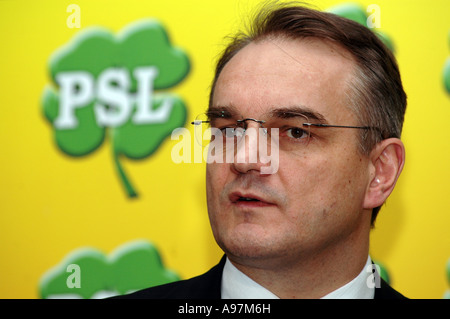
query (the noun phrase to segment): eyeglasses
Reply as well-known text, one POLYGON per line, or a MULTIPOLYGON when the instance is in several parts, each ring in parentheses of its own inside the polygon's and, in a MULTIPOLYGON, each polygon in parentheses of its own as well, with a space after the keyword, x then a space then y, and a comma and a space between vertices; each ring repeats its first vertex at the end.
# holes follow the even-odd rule
POLYGON ((223 148, 233 147, 240 143, 249 130, 248 123, 253 122, 259 124, 260 131, 264 134, 271 143, 276 140, 280 150, 287 151, 298 151, 304 149, 310 142, 312 137, 317 133, 316 129, 327 128, 344 128, 370 130, 376 130, 382 132, 379 128, 368 126, 335 125, 319 123, 315 123, 305 115, 297 112, 282 112, 275 116, 271 116, 264 120, 260 120, 252 118, 244 118, 223 110, 219 111, 215 110, 198 115, 195 120, 190 123, 195 126, 195 132, 196 140, 203 146, 207 146, 213 141, 221 143, 223 148))

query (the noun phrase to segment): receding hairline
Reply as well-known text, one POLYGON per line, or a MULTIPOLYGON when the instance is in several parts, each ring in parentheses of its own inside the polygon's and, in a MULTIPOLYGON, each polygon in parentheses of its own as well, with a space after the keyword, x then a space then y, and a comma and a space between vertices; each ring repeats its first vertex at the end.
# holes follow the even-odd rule
MULTIPOLYGON (((349 62, 352 68, 344 82, 345 85, 342 97, 346 99, 343 102, 343 106, 347 108, 355 117, 359 122, 357 111, 352 104, 351 96, 353 83, 358 80, 358 71, 360 67, 356 58, 352 53, 352 52, 339 43, 335 41, 326 38, 310 36, 304 37, 295 37, 280 33, 275 34, 267 34, 254 39, 252 39, 240 48, 235 53, 223 66, 223 67, 218 74, 214 82, 214 86, 211 90, 211 97, 209 105, 209 108, 214 107, 213 101, 216 85, 219 81, 220 76, 229 63, 243 50, 248 46, 252 44, 258 44, 267 43, 272 44, 281 51, 294 62, 303 65, 293 53, 288 51, 280 46, 278 42, 289 41, 295 43, 311 43, 315 42, 325 44, 333 53, 349 62)), ((361 125, 365 123, 357 123, 361 125)))

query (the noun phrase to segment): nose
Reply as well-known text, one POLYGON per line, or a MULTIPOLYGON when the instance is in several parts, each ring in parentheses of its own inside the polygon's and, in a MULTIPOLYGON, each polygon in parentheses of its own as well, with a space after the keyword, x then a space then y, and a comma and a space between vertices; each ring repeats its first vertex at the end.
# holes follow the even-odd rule
POLYGON ((264 131, 260 127, 261 122, 251 119, 245 119, 248 120, 252 120, 248 125, 245 131, 245 134, 236 147, 234 156, 234 160, 231 166, 231 170, 236 174, 262 173, 262 168, 269 164, 261 162, 260 146, 260 142, 265 142, 260 139, 265 139, 265 134, 259 134, 264 131))

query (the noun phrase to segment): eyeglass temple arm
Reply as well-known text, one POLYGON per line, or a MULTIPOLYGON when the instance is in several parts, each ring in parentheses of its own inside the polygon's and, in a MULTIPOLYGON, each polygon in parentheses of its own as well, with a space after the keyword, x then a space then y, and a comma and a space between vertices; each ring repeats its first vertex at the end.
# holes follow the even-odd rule
POLYGON ((364 129, 376 129, 378 128, 366 126, 346 126, 336 125, 322 124, 304 123, 303 124, 304 126, 308 126, 323 127, 330 127, 343 128, 347 128, 364 129))
POLYGON ((196 121, 192 121, 191 124, 194 125, 199 125, 203 123, 210 123, 210 121, 194 120, 196 121))
MULTIPOLYGON (((249 120, 262 124, 266 122, 262 120, 259 120, 251 118, 245 118, 247 119, 237 120, 238 123, 243 123, 249 120)), ((208 119, 207 121, 201 120, 196 120, 191 122, 192 125, 198 125, 204 123, 210 123, 210 121, 208 119)))

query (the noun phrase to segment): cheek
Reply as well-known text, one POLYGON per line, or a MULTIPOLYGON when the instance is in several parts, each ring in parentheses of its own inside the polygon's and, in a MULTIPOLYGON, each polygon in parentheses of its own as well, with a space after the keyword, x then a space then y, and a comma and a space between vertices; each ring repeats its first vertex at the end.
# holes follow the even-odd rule
POLYGON ((339 209, 339 206, 360 205, 365 187, 363 182, 365 177, 365 172, 358 156, 348 157, 342 157, 342 152, 341 155, 329 156, 319 156, 298 158, 292 161, 285 159, 280 160, 280 165, 279 176, 290 198, 291 206, 303 207, 307 210, 314 209, 317 213, 328 214, 333 211, 339 209))
POLYGON ((296 232, 300 242, 311 248, 316 247, 325 242, 329 242, 347 233, 355 224, 359 218, 363 200, 363 194, 358 177, 360 173, 360 167, 353 166, 348 161, 337 162, 327 157, 318 157, 314 158, 303 159, 288 169, 279 171, 283 186, 289 198, 288 204, 285 208, 285 214, 289 221, 285 232, 291 231, 296 232))
POLYGON ((206 175, 206 190, 208 210, 210 214, 216 214, 220 206, 220 203, 222 191, 226 184, 226 179, 229 174, 226 172, 230 172, 230 169, 228 165, 223 163, 214 163, 210 164, 207 164, 206 175))
POLYGON ((206 173, 206 190, 208 205, 213 199, 214 201, 214 195, 217 195, 217 191, 218 190, 214 189, 218 187, 218 170, 217 165, 211 164, 207 164, 206 173))
POLYGON ((215 238, 218 227, 217 228, 218 223, 217 219, 218 207, 219 207, 218 202, 219 202, 218 198, 219 190, 217 189, 218 185, 216 176, 217 174, 217 168, 212 167, 214 164, 207 164, 206 177, 206 190, 207 206, 207 210, 212 230, 215 238))

